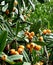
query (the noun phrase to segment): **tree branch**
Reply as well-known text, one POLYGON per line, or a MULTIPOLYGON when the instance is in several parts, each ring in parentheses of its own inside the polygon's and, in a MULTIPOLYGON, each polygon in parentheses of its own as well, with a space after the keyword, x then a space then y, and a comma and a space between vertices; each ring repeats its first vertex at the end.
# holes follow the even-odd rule
POLYGON ((45 54, 46 52, 46 56, 47 62, 46 60, 46 65, 48 65, 49 59, 48 52, 46 46, 44 46, 45 54))

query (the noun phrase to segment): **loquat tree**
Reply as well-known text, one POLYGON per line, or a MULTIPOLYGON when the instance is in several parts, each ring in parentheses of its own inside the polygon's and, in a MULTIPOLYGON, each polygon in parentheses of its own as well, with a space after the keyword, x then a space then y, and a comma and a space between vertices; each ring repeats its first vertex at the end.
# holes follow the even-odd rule
POLYGON ((40 0, 42 1, 38 0, 0 0, 0 65, 52 65, 53 61, 53 51, 52 53, 53 49, 53 21, 52 23, 53 19, 53 1, 51 0, 52 1, 48 0, 40 0))

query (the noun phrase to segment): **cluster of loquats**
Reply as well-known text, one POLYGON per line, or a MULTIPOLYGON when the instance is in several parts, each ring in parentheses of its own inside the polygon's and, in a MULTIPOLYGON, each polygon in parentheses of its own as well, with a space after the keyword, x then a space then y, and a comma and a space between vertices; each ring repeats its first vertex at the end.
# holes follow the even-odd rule
POLYGON ((41 46, 31 42, 31 43, 26 45, 26 48, 29 49, 29 50, 31 53, 33 49, 38 51, 41 50, 41 46))
MULTIPOLYGON (((10 49, 10 52, 9 50, 10 55, 15 55, 18 54, 16 55, 22 54, 23 50, 24 50, 24 46, 22 45, 20 45, 17 51, 14 49, 10 49)), ((3 55, 1 58, 1 60, 5 60, 4 61, 7 59, 7 55, 3 55)), ((22 61, 22 59, 19 59, 19 61, 22 61)))
MULTIPOLYGON (((52 33, 51 32, 51 30, 49 29, 44 29, 42 33, 45 35, 48 34, 52 33)), ((43 36, 40 36, 39 39, 40 42, 44 41, 43 36)))
POLYGON ((31 32, 26 31, 25 34, 28 38, 30 40, 32 40, 35 34, 33 31, 31 32))
POLYGON ((16 49, 11 49, 10 52, 10 54, 14 55, 19 54, 17 55, 22 54, 23 50, 24 50, 24 46, 22 45, 21 45, 19 46, 17 51, 14 50, 16 49))
POLYGON ((51 32, 51 30, 49 29, 44 29, 43 32, 43 34, 50 34, 51 32))

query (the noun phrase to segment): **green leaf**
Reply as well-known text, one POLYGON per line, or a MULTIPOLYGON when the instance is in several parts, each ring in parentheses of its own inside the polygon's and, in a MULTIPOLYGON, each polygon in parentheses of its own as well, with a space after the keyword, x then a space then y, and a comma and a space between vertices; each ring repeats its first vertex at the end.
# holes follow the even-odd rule
POLYGON ((11 27, 10 28, 10 24, 6 21, 5 22, 6 27, 9 29, 11 35, 14 36, 14 33, 11 27))
POLYGON ((37 60, 36 57, 36 51, 34 49, 32 52, 33 60, 33 64, 35 64, 37 60))
POLYGON ((2 33, 0 35, 0 51, 1 53, 4 49, 6 45, 6 41, 7 35, 7 31, 2 31, 2 33))
POLYGON ((26 52, 24 50, 23 52, 23 57, 25 58, 26 62, 30 62, 30 60, 26 52))
POLYGON ((18 0, 19 7, 22 7, 23 6, 22 1, 23 0, 18 0))
POLYGON ((51 54, 49 59, 51 60, 49 61, 53 61, 53 52, 51 50, 51 54))
POLYGON ((15 62, 7 58, 5 61, 10 64, 12 65, 16 63, 15 62))
POLYGON ((24 62, 23 65, 30 65, 32 64, 28 62, 24 62))
POLYGON ((8 2, 2 9, 3 13, 4 12, 6 11, 8 7, 8 2))
POLYGON ((35 41, 35 43, 42 46, 46 45, 46 43, 45 42, 35 41))
POLYGON ((22 59, 23 61, 23 55, 11 55, 13 56, 9 56, 8 59, 13 60, 11 61, 16 60, 22 59))
POLYGON ((53 41, 50 41, 47 45, 48 48, 53 48, 53 41))
POLYGON ((18 33, 20 24, 21 23, 17 22, 16 27, 16 36, 18 33))
POLYGON ((23 62, 18 62, 14 64, 12 65, 23 65, 23 62))
POLYGON ((14 4, 14 0, 9 0, 9 7, 8 7, 10 11, 10 13, 13 9, 14 4))

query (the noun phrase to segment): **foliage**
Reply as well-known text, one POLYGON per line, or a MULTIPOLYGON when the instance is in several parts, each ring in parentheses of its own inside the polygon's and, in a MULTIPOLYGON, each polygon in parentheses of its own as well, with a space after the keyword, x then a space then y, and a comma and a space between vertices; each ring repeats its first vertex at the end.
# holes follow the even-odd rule
POLYGON ((53 59, 53 51, 52 53, 53 49, 53 21, 52 23, 53 19, 53 1, 51 0, 52 1, 46 0, 40 0, 42 1, 38 0, 5 0, 3 1, 4 0, 0 1, 0 64, 6 65, 10 64, 11 65, 38 65, 36 64, 44 65, 44 64, 48 65, 48 64, 52 65, 53 59), (27 46, 29 43, 29 47, 27 46))

